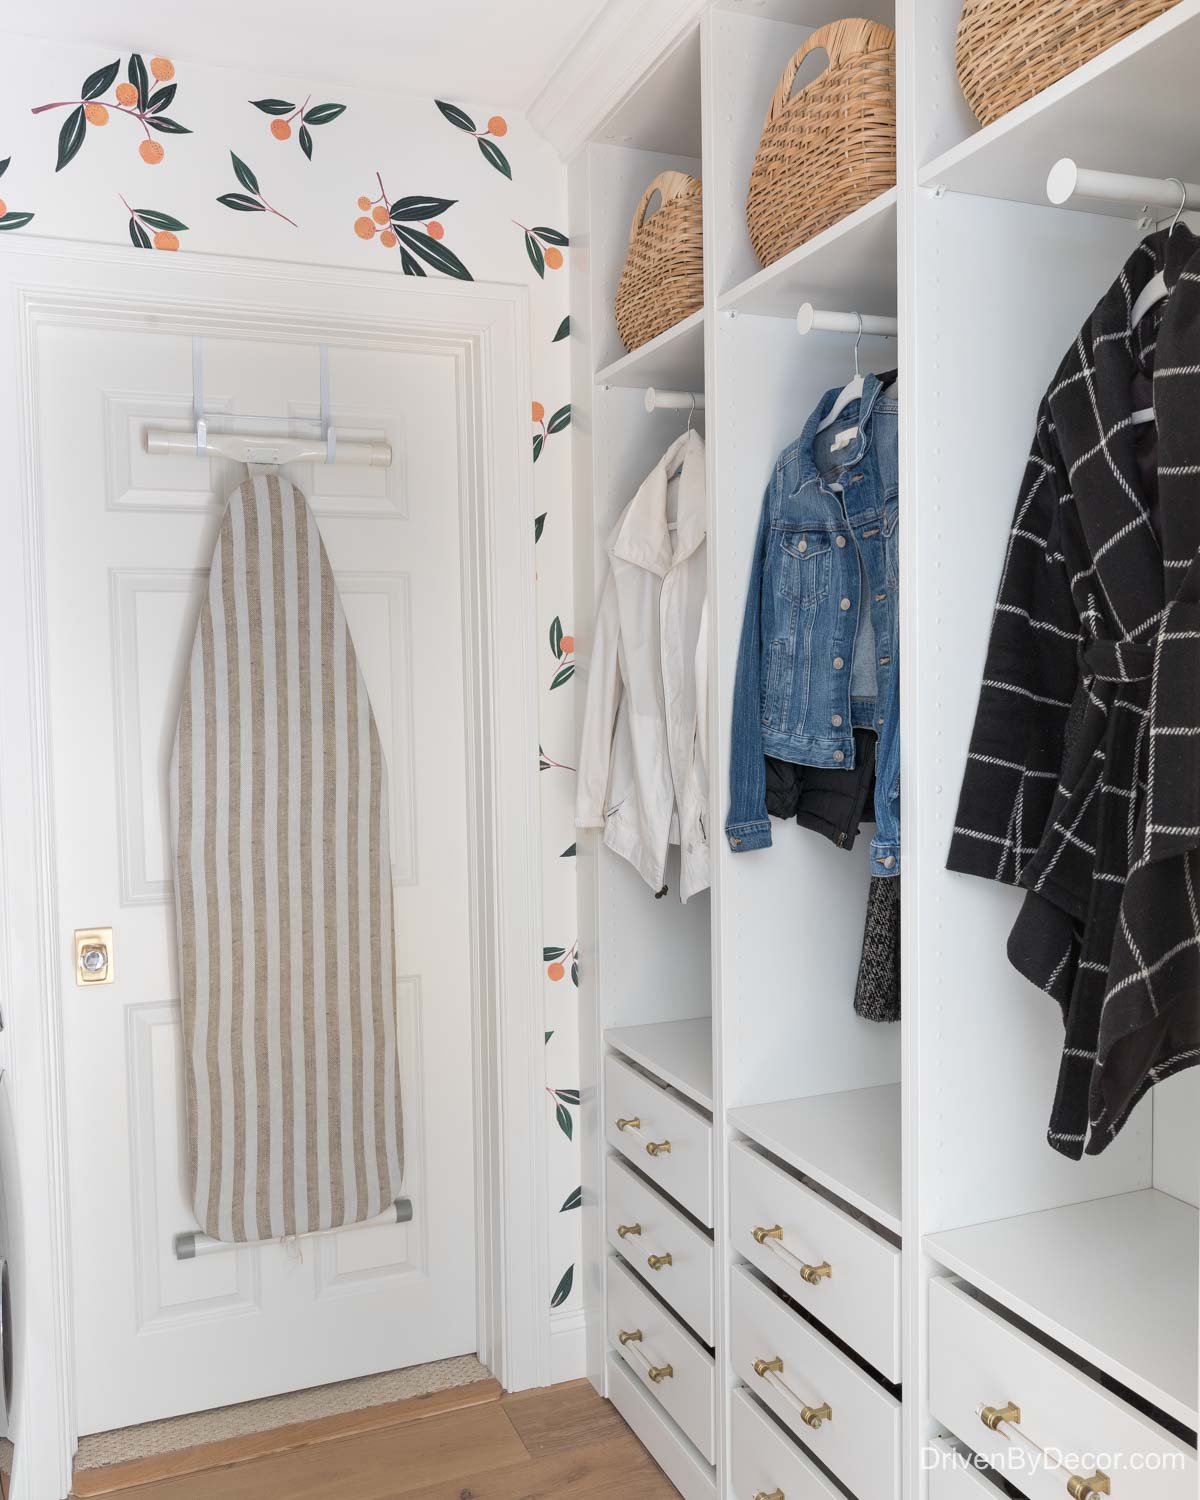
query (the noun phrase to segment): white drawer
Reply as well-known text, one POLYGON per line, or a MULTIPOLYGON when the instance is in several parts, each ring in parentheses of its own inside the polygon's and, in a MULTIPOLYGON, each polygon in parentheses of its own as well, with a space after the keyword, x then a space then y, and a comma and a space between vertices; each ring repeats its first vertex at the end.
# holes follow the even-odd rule
POLYGON ((731 1239, 734 1248, 894 1384, 901 1379, 900 1334, 901 1250, 743 1143, 731 1150, 731 1239), (805 1276, 827 1265, 830 1273, 810 1282, 805 1276), (776 1233, 755 1235, 756 1230, 776 1233))
POLYGON ((930 1355, 930 1407, 933 1416, 1032 1500, 1062 1500, 1070 1473, 1091 1477, 1090 1456, 1114 1456, 1109 1472, 1114 1500, 1196 1500, 1197 1482, 1196 1454, 1134 1408, 973 1298, 964 1287, 942 1276, 931 1283, 929 1297, 930 1355), (979 1415, 981 1407, 1003 1408, 1011 1402, 1020 1409, 1020 1430, 1032 1443, 1080 1461, 1069 1469, 1051 1468, 1021 1438, 989 1430, 979 1415))
POLYGON ((610 1344, 710 1464, 715 1460, 715 1360, 667 1309, 646 1291, 632 1274, 611 1257, 608 1262, 607 1331, 610 1344), (640 1339, 621 1341, 621 1334, 641 1333, 640 1339), (660 1378, 652 1378, 651 1371, 659 1372, 660 1378))
POLYGON ((707 1116, 611 1053, 605 1060, 606 1137, 610 1145, 630 1159, 660 1187, 708 1227, 713 1225, 712 1123, 707 1116))
POLYGON ((900 1494, 900 1402, 759 1282, 747 1268, 737 1266, 732 1273, 732 1361, 737 1375, 802 1439, 804 1443, 860 1500, 895 1500, 900 1494), (828 1404, 832 1414, 814 1427, 805 1415, 828 1404), (782 1361, 782 1370, 758 1363, 782 1361))
POLYGON ((606 1226, 609 1242, 674 1309, 703 1342, 711 1346, 715 1339, 713 1241, 665 1198, 648 1185, 617 1157, 607 1158, 606 1226))
POLYGON ((1003 1500, 1005 1492, 968 1460, 967 1456, 942 1438, 934 1438, 929 1445, 929 1500, 1003 1500))
POLYGON ((781 1493, 788 1500, 845 1500, 844 1496, 779 1428, 756 1405, 740 1386, 734 1391, 732 1399, 732 1493, 736 1500, 751 1500, 781 1493))

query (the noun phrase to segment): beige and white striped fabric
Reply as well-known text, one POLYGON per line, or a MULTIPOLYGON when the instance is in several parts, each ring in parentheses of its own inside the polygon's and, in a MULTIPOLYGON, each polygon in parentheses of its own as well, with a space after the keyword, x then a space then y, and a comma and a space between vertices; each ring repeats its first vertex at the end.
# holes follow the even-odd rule
POLYGON ((244 1242, 338 1227, 379 1214, 402 1190, 403 1148, 396 1033, 391 880, 386 779, 380 740, 325 549, 306 499, 285 479, 266 474, 247 481, 231 495, 221 527, 186 679, 170 772, 188 1139, 196 1216, 206 1232, 224 1241, 244 1242))

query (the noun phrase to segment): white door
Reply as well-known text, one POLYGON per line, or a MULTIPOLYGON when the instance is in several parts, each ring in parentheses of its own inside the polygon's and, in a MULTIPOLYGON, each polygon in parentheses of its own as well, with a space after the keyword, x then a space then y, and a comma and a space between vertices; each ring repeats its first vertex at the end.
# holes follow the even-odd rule
MULTIPOLYGON (((197 1226, 188 1197, 166 779, 181 682, 223 503, 246 471, 212 460, 148 457, 142 436, 148 426, 190 426, 191 340, 171 330, 116 324, 46 326, 40 331, 36 402, 48 573, 51 724, 64 1011, 78 1427, 92 1432, 472 1351, 476 1348, 472 1054, 458 494, 459 415, 453 361, 412 347, 330 348, 334 418, 340 431, 390 439, 396 456, 390 472, 336 467, 285 471, 310 498, 333 566, 385 749, 390 786, 400 1055, 405 1124, 406 1192, 415 1205, 415 1221, 176 1260, 173 1236, 197 1226), (75 986, 73 931, 112 927, 115 984, 75 986)), ((204 370, 209 411, 309 420, 318 412, 318 350, 238 327, 236 337, 205 339, 204 370)))

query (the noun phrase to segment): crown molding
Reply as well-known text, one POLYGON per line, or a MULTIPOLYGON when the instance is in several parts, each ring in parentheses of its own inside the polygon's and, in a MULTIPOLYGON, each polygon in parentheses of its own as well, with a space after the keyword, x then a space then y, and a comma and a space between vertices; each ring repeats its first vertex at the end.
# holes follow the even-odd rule
POLYGON ((615 106, 620 103, 659 58, 708 7, 710 0, 611 0, 555 67, 527 110, 530 124, 556 149, 563 160, 569 160, 581 148, 615 106))

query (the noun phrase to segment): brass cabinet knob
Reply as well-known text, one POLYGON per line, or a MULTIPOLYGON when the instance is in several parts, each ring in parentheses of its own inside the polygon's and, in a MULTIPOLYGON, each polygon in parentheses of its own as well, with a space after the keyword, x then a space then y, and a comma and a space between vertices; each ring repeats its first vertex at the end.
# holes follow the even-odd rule
POLYGON ((622 1346, 632 1343, 638 1343, 643 1341, 643 1335, 642 1330, 638 1329, 633 1331, 620 1331, 618 1335, 619 1341, 622 1346))
POLYGON ((829 1263, 825 1261, 818 1265, 802 1264, 799 1275, 809 1284, 815 1286, 820 1284, 821 1280, 832 1276, 832 1271, 829 1263))
POLYGON ((646 1148, 647 1153, 653 1157, 657 1157, 662 1154, 670 1154, 672 1149, 670 1140, 667 1140, 660 1143, 651 1142, 647 1143, 646 1148))
POLYGON ((1089 1478, 1072 1475, 1067 1479, 1067 1491, 1072 1500, 1087 1500, 1096 1495, 1111 1495, 1111 1482, 1109 1476, 1098 1470, 1089 1478))
POLYGON ((641 1125, 640 1118, 617 1119, 616 1124, 619 1130, 624 1131, 628 1128, 639 1129, 641 1125))
POLYGON ((753 1229, 752 1234, 755 1241, 760 1245, 764 1244, 767 1239, 783 1240, 783 1227, 777 1224, 770 1228, 760 1226, 753 1229))
POLYGON ((777 1488, 771 1492, 757 1491, 753 1500, 786 1500, 785 1494, 782 1490, 777 1488))
POLYGON ((801 1410, 801 1418, 808 1427, 814 1430, 819 1429, 824 1421, 832 1419, 831 1405, 827 1402, 816 1408, 803 1406, 801 1410))
POLYGON ((647 1371, 649 1378, 656 1383, 660 1383, 666 1379, 673 1378, 673 1370, 672 1365, 668 1364, 660 1367, 650 1367, 647 1371))
POLYGON ((619 1225, 617 1231, 620 1238, 625 1239, 631 1236, 640 1236, 642 1233, 642 1227, 639 1222, 631 1225, 619 1225))
POLYGON ((979 1414, 981 1422, 990 1430, 994 1432, 998 1432, 1000 1423, 1017 1424, 1021 1422, 1021 1408, 1011 1402, 1000 1408, 985 1405, 980 1410, 979 1414))
POLYGON ((771 1372, 782 1374, 784 1367, 784 1363, 781 1357, 777 1356, 769 1360, 756 1359, 753 1366, 755 1374, 761 1378, 771 1372))
POLYGON ((650 1268, 656 1272, 666 1265, 668 1267, 673 1265, 673 1258, 670 1252, 660 1255, 650 1255, 647 1259, 647 1263, 650 1268))

